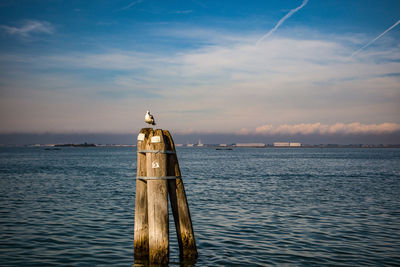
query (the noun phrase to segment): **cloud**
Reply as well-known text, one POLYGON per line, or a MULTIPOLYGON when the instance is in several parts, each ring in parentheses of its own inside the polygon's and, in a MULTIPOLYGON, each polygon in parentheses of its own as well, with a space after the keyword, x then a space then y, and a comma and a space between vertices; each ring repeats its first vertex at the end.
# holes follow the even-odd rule
MULTIPOLYGON (((203 29, 198 36, 211 41, 207 44, 200 39, 201 45, 175 50, 149 46, 140 51, 110 49, 94 52, 90 51, 24 56, 0 55, 0 66, 4 66, 0 74, 3 86, 1 93, 9 96, 0 98, 4 113, 11 114, 9 124, 3 124, 5 129, 13 129, 17 124, 30 129, 44 129, 46 123, 75 129, 90 129, 94 131, 108 131, 111 127, 115 131, 128 129, 134 120, 142 121, 143 111, 150 107, 157 117, 159 122, 171 129, 183 131, 193 128, 197 131, 234 132, 241 128, 254 132, 260 124, 283 125, 296 125, 302 122, 320 122, 324 125, 353 121, 369 124, 385 122, 399 123, 400 80, 397 74, 400 67, 400 51, 398 46, 386 41, 381 50, 374 48, 368 50, 368 57, 358 58, 349 58, 354 43, 345 36, 328 36, 319 33, 304 34, 307 38, 299 39, 279 35, 260 46, 254 46, 255 35, 234 34, 212 30, 203 29), (64 124, 60 121, 50 122, 51 116, 62 117, 71 113, 71 104, 82 113, 64 124), (25 115, 19 111, 21 106, 33 111, 44 110, 45 106, 62 100, 66 105, 51 106, 34 118, 29 110, 25 115), (26 104, 22 99, 28 94, 36 94, 35 100, 26 104), (187 110, 213 110, 212 114, 185 112, 187 110), (82 102, 75 103, 78 97, 82 102), (183 112, 170 112, 177 109, 183 112)), ((189 34, 171 29, 174 38, 180 42, 193 37, 189 34)), ((161 39, 169 38, 162 34, 161 39)))
POLYGON ((296 124, 292 125, 286 124, 276 126, 272 125, 264 125, 257 127, 253 130, 246 129, 244 128, 236 133, 243 135, 249 134, 264 135, 298 135, 296 134, 307 135, 315 134, 324 135, 334 135, 338 134, 347 135, 356 135, 377 134, 375 135, 384 134, 389 134, 397 132, 400 132, 400 124, 396 123, 367 124, 364 124, 357 122, 351 123, 336 123, 331 125, 318 123, 308 123, 296 124))
POLYGON ((258 40, 256 43, 257 46, 262 40, 263 40, 269 36, 273 33, 288 19, 295 13, 302 8, 308 3, 308 0, 303 0, 302 4, 296 8, 289 11, 284 17, 280 19, 276 25, 275 25, 273 29, 272 29, 258 40))
POLYGON ((397 21, 397 22, 387 29, 382 33, 372 40, 365 45, 360 48, 352 53, 351 56, 352 57, 360 52, 364 49, 371 45, 373 43, 395 27, 399 24, 400 24, 400 20, 397 21))
POLYGON ((42 33, 49 34, 53 33, 54 29, 54 27, 50 23, 46 21, 28 20, 27 19, 20 27, 16 27, 4 25, 0 25, 0 27, 4 30, 9 34, 23 37, 27 37, 35 33, 42 33))
POLYGON ((173 14, 189 14, 193 12, 193 10, 179 10, 171 12, 173 14))

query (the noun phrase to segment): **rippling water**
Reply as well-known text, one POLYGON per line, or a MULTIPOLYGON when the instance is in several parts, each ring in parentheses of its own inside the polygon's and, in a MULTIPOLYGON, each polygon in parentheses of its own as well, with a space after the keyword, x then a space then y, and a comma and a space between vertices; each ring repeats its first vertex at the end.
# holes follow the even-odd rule
MULTIPOLYGON (((359 265, 400 265, 400 149, 235 149, 231 151, 219 151, 209 148, 179 148, 178 154, 192 217, 199 254, 196 266, 258 266, 292 264, 297 265, 359 265)), ((130 266, 134 265, 133 252, 133 232, 136 166, 136 148, 64 148, 59 151, 47 151, 42 148, 0 148, 0 266, 130 266)), ((171 266, 180 266, 172 216, 170 216, 171 266)))

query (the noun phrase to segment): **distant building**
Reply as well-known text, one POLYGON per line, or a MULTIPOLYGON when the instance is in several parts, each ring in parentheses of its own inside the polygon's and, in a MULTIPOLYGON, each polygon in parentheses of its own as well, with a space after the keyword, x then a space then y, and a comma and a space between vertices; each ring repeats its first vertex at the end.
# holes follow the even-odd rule
POLYGON ((295 142, 274 142, 273 145, 275 147, 301 147, 301 143, 295 142))
POLYGON ((263 143, 236 143, 235 146, 238 147, 264 147, 267 146, 263 143))
POLYGON ((273 143, 274 147, 287 147, 291 144, 288 142, 275 142, 273 143))
POLYGON ((289 146, 292 147, 301 147, 301 143, 295 142, 290 142, 289 146))

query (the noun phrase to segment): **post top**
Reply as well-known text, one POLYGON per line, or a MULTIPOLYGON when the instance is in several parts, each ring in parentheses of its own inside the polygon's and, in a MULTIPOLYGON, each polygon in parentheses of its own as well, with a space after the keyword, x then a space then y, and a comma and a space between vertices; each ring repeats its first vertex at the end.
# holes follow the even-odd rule
POLYGON ((139 133, 137 137, 138 145, 144 146, 153 145, 161 145, 166 146, 171 148, 169 149, 175 150, 175 146, 171 135, 169 131, 167 130, 160 129, 146 128, 142 128, 139 133))

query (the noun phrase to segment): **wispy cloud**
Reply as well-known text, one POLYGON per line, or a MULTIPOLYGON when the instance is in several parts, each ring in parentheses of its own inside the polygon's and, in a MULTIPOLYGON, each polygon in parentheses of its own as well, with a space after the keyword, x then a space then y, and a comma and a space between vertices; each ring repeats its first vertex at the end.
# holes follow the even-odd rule
POLYGON ((208 8, 209 7, 200 1, 192 0, 192 2, 204 8, 208 8))
POLYGON ((312 134, 329 135, 341 134, 348 135, 381 134, 388 134, 400 131, 400 124, 396 123, 367 124, 364 124, 357 122, 351 123, 338 123, 330 125, 326 124, 316 123, 308 123, 289 125, 290 124, 285 124, 277 126, 271 125, 263 125, 258 127, 254 130, 250 130, 244 128, 239 131, 238 134, 245 134, 268 135, 297 135, 295 134, 308 135, 312 134))
POLYGON ((394 28, 399 24, 400 24, 400 20, 397 21, 397 22, 387 29, 382 33, 372 40, 365 45, 360 48, 352 53, 351 56, 352 57, 360 52, 364 49, 366 48, 379 39, 383 36, 388 32, 394 28))
POLYGON ((276 31, 283 23, 295 13, 302 8, 308 3, 308 0, 303 0, 302 4, 296 8, 291 10, 283 17, 282 17, 274 27, 273 29, 272 29, 258 40, 256 43, 257 46, 262 40, 263 40, 268 37, 276 31))
MULTIPOLYGON (((88 51, 61 54, 12 57, 0 54, 0 65, 7 66, 13 64, 18 66, 18 73, 14 74, 4 67, 0 77, 11 99, 0 98, 0 107, 6 107, 8 114, 16 114, 3 128, 12 130, 15 124, 31 129, 43 128, 52 117, 64 116, 71 113, 71 105, 82 113, 69 120, 68 127, 105 131, 112 127, 115 131, 128 129, 133 121, 142 121, 142 111, 151 106, 161 122, 175 130, 195 129, 199 131, 215 130, 221 132, 234 132, 243 127, 256 133, 256 127, 263 124, 280 125, 284 124, 293 125, 303 122, 321 122, 320 129, 331 129, 332 123, 354 121, 366 124, 388 122, 399 123, 400 79, 396 74, 400 65, 394 58, 400 59, 400 49, 387 42, 383 50, 370 49, 371 56, 362 60, 348 59, 353 43, 315 34, 312 39, 296 39, 279 36, 260 46, 254 46, 255 35, 235 34, 212 32, 208 34, 206 28, 199 38, 213 39, 212 45, 183 49, 177 51, 154 49, 149 44, 145 51, 120 50, 110 49, 99 52, 88 51), (212 110, 221 106, 220 112, 213 112, 212 116, 188 112, 170 113, 178 107, 182 110, 212 110), (45 109, 54 99, 63 99, 64 106, 45 109), (17 94, 24 96, 35 93, 39 97, 33 101, 13 96, 17 94), (28 116, 32 111, 44 111, 37 117, 28 116), (110 123, 104 123, 103 116, 110 118, 110 123), (20 107, 25 107, 27 115, 21 113, 20 107), (48 82, 48 77, 55 77, 56 73, 58 78, 48 82), (87 79, 87 73, 97 78, 87 79), (77 96, 82 101, 76 103, 77 96), (107 115, 108 110, 114 111, 107 115), (108 108, 104 109, 105 102, 108 108)), ((64 127, 61 123, 57 127, 64 127)))
POLYGON ((48 21, 27 20, 19 27, 10 26, 6 25, 0 25, 0 29, 1 28, 11 35, 15 35, 23 37, 27 37, 35 33, 44 33, 49 34, 53 33, 54 29, 54 28, 51 23, 47 22, 48 21))
POLYGON ((171 12, 173 14, 189 14, 193 12, 193 10, 179 10, 171 12))
POLYGON ((143 2, 145 1, 143 0, 136 0, 134 1, 133 1, 129 4, 121 9, 121 10, 125 10, 130 8, 134 6, 143 2))

